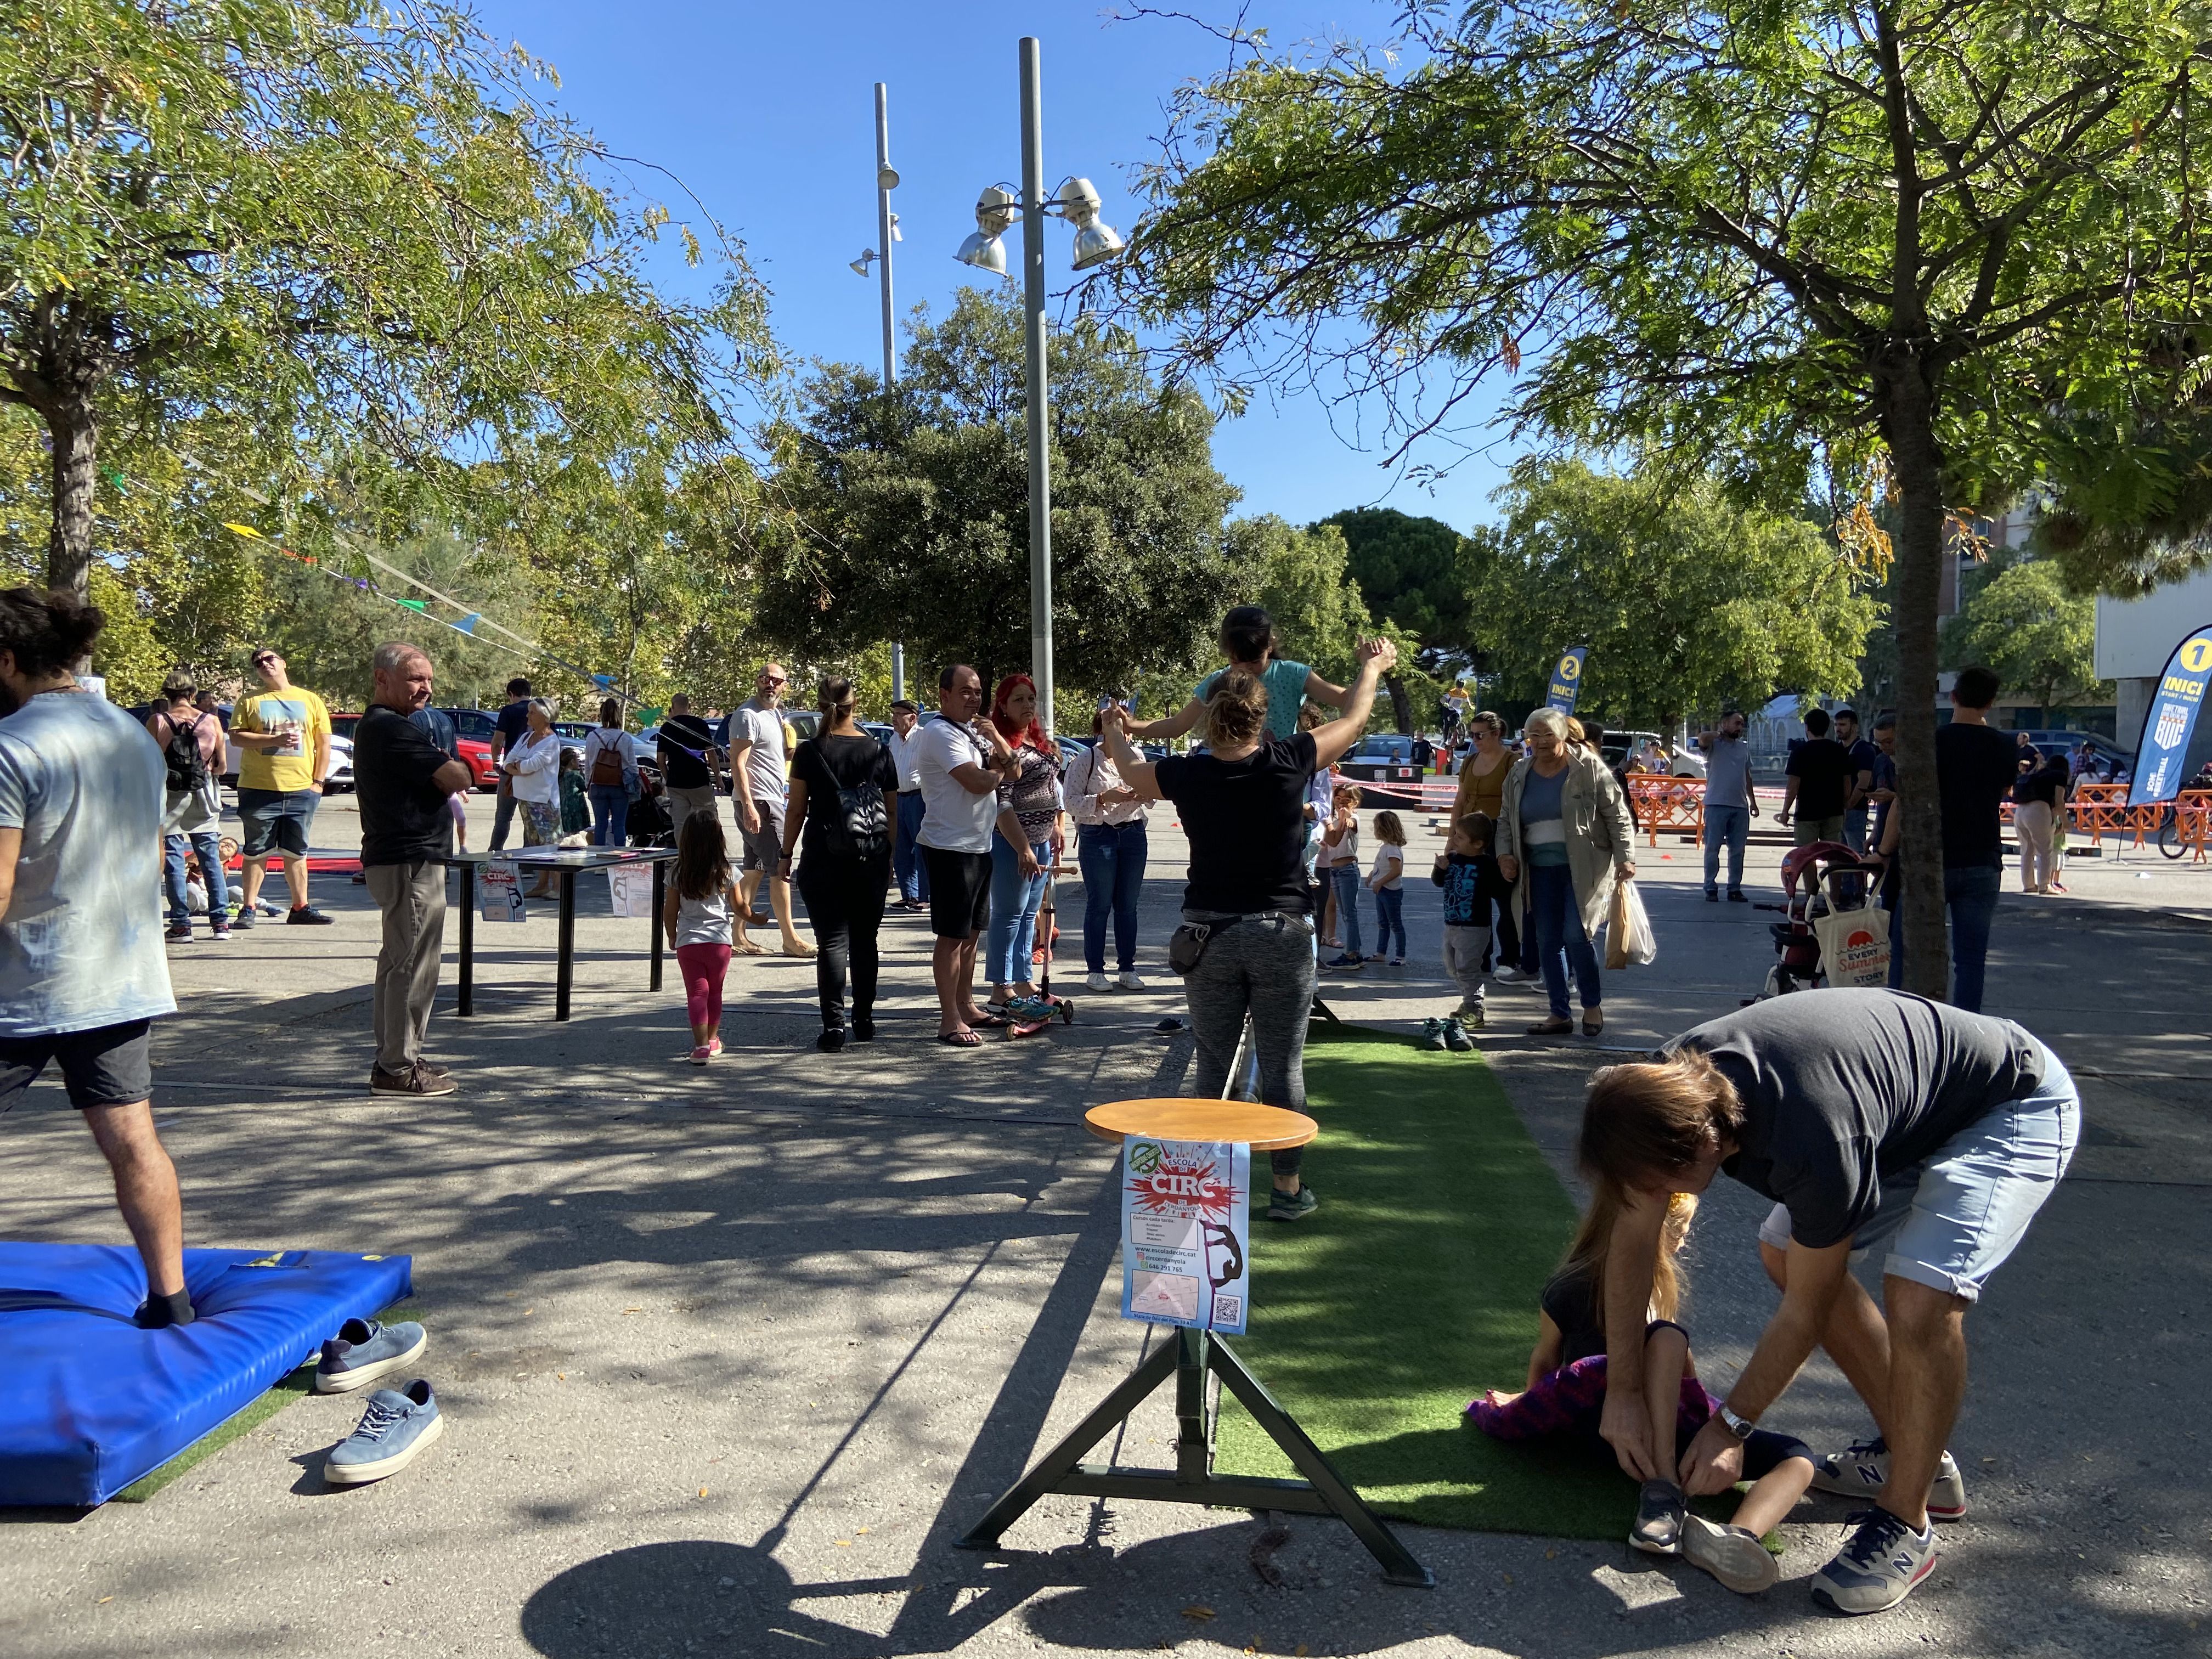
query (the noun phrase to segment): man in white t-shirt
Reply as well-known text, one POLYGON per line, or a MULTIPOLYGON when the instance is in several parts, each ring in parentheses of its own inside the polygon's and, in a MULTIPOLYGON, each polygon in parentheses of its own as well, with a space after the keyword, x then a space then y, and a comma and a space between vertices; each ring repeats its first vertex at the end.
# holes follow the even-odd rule
POLYGON ((793 926, 789 884, 779 875, 787 791, 786 720, 779 706, 787 678, 780 664, 769 663, 757 676, 757 694, 730 717, 728 744, 738 823, 744 844, 740 898, 755 915, 757 890, 764 878, 769 883, 773 910, 781 933, 782 951, 787 957, 808 957, 816 951, 799 936, 793 926))
POLYGON ((890 704, 893 734, 889 743, 899 781, 892 873, 901 892, 900 908, 909 910, 926 909, 930 890, 927 866, 919 854, 918 835, 925 818, 925 804, 921 790, 919 765, 922 725, 920 710, 915 703, 901 698, 890 704))
POLYGON ((933 973, 940 1003, 940 1043, 970 1048, 981 1042, 975 1026, 1003 1025, 1006 1020, 978 1008, 972 995, 977 940, 988 922, 992 870, 990 844, 998 810, 997 789, 1016 775, 1018 763, 992 721, 975 722, 984 696, 981 678, 973 667, 956 664, 940 674, 939 713, 921 728, 916 776, 925 812, 917 839, 928 876, 933 949, 933 973))

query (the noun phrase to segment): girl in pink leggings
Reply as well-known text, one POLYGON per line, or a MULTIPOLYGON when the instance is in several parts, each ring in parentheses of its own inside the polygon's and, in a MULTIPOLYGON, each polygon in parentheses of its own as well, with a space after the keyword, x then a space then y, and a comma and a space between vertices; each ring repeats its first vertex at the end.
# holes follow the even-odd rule
POLYGON ((723 1048, 718 1034, 724 981, 732 951, 732 919, 739 902, 720 820, 714 811, 696 811, 686 817, 679 835, 673 877, 667 889, 663 920, 684 981, 694 1043, 690 1063, 703 1066, 723 1048))

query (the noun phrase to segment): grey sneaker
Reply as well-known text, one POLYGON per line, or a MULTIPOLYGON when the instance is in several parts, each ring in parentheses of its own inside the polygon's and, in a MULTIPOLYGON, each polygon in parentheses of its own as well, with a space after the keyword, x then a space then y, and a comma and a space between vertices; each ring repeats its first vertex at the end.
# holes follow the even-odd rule
POLYGON ((344 1322, 337 1337, 324 1342, 314 1380, 314 1392, 325 1394, 351 1391, 416 1359, 427 1348, 427 1334, 422 1324, 409 1322, 385 1327, 377 1322, 355 1318, 344 1322))
POLYGON ((331 1484, 358 1484, 379 1480, 398 1472, 442 1432, 442 1419, 428 1379, 416 1379, 403 1390, 379 1389, 369 1396, 366 1412, 357 1428, 330 1453, 324 1468, 325 1479, 331 1484))
POLYGON ((1445 1022, 1444 1037, 1447 1048, 1455 1052, 1468 1052, 1475 1049, 1476 1044, 1467 1025, 1461 1020, 1455 1018, 1445 1022))
MULTIPOLYGON (((1885 1442, 1878 1437, 1873 1440, 1853 1443, 1845 1451, 1817 1460, 1812 1483, 1815 1489, 1856 1498, 1872 1499, 1887 1482, 1891 1456, 1885 1442)), ((1925 1498, 1932 1519, 1948 1522, 1962 1519, 1968 1509, 1961 1470, 1947 1449, 1925 1498)))
POLYGON ((1629 1537, 1630 1545, 1642 1552, 1671 1556, 1680 1552, 1682 1526, 1686 1512, 1686 1502, 1680 1486, 1673 1480, 1652 1480, 1641 1483, 1638 1513, 1629 1537))
POLYGON ((1303 1183, 1296 1194, 1286 1194, 1277 1189, 1272 1190, 1267 1217, 1272 1221, 1295 1222, 1309 1217, 1318 1206, 1317 1196, 1310 1184, 1303 1183))
POLYGON ((1770 1588, 1779 1578, 1779 1564, 1756 1534, 1743 1528, 1714 1523, 1693 1514, 1683 1517, 1680 1553, 1732 1590, 1743 1595, 1753 1595, 1770 1588))
POLYGON ((1813 1578, 1812 1593, 1816 1602, 1840 1613, 1860 1614, 1884 1611, 1897 1605, 1931 1571, 1937 1559, 1933 1523, 1920 1534, 1888 1510, 1877 1508, 1855 1513, 1846 1522, 1856 1528, 1833 1559, 1813 1578))
POLYGON ((1443 1051, 1448 1045, 1444 1029, 1446 1023, 1443 1018, 1431 1018, 1424 1022, 1420 1048, 1431 1051, 1443 1051))

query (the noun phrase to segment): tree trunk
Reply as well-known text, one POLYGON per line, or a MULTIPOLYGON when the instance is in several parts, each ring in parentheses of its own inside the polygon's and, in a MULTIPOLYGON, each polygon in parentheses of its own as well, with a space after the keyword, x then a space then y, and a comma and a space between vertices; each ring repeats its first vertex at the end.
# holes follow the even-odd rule
POLYGON ((87 593, 92 549, 97 444, 96 420, 88 398, 71 398, 58 402, 48 420, 52 441, 52 518, 46 581, 52 590, 70 592, 82 599, 87 593))
POLYGON ((1893 625, 1897 644, 1898 799, 1892 811, 1902 815, 1899 845, 1904 913, 1905 988, 1939 1000, 1948 1000, 1949 981, 1941 812, 1935 753, 1940 598, 1945 507, 1941 466, 1933 429, 1934 399, 1920 364, 1911 358, 1893 370, 1887 386, 1885 425, 1899 501, 1899 525, 1893 543, 1897 565, 1893 625))
POLYGON ((1411 735, 1415 729, 1410 699, 1399 676, 1394 672, 1382 677, 1382 683, 1390 698, 1396 732, 1401 735, 1411 735))

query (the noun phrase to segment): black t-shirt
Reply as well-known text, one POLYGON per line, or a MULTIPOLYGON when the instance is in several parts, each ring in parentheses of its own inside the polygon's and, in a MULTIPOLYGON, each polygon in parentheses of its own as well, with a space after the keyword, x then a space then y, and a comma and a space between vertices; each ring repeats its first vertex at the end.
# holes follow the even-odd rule
POLYGON ((1925 1160, 1960 1130, 1997 1106, 2030 1094, 2041 1081, 2044 1060, 2035 1039, 2016 1024, 1897 991, 1833 988, 1815 993, 1771 998, 1694 1028, 1668 1046, 1702 1049, 1735 1087, 1746 1113, 1736 1152, 1721 1166, 1728 1175, 1790 1208, 1793 1239, 1815 1249, 1847 1240, 1874 1215, 1881 1197, 1881 1179, 1925 1160))
POLYGON ((2056 809, 2063 804, 2070 781, 2069 769, 2063 758, 2055 757, 2033 771, 2021 775, 2012 787, 2012 798, 2017 805, 2040 802, 2056 809))
POLYGON ((1800 820, 1828 818, 1844 813, 1849 784, 1858 770, 1850 750, 1832 738, 1808 738, 1790 756, 1786 774, 1800 781, 1794 811, 1800 820))
POLYGON ((662 722, 657 738, 657 750, 660 757, 665 782, 672 787, 695 788, 708 786, 713 776, 702 757, 714 744, 711 731, 700 716, 688 713, 668 717, 662 722))
MULTIPOLYGON (((806 785, 806 815, 803 843, 807 858, 823 854, 820 839, 825 824, 845 817, 840 790, 859 788, 872 781, 883 792, 887 817, 896 813, 891 802, 897 791, 897 769, 888 746, 871 736, 834 735, 805 739, 798 745, 792 760, 791 781, 806 785)), ((889 857, 890 848, 886 842, 883 856, 889 857)))
POLYGON ((1563 1368, 1578 1360, 1607 1353, 1607 1345, 1602 1310, 1597 1306, 1593 1274, 1585 1267, 1564 1268, 1547 1282, 1541 1293, 1540 1307, 1563 1334, 1558 1365, 1563 1368))
POLYGON ((504 704, 495 717, 495 732, 503 741, 501 756, 509 755, 528 731, 528 698, 504 704))
MULTIPOLYGON (((1875 774, 1882 757, 1878 746, 1869 739, 1861 738, 1850 745, 1851 779, 1855 785, 1861 774, 1875 774)), ((1875 786, 1870 781, 1867 787, 1870 789, 1875 786)))
POLYGON ((361 862, 365 868, 416 862, 445 856, 453 850, 453 819, 447 809, 447 793, 433 782, 434 775, 451 759, 410 718, 386 705, 372 704, 360 720, 355 733, 353 763, 362 833, 361 862))
POLYGON ((1211 754, 1168 757, 1154 763, 1158 787, 1178 809, 1191 852, 1184 908, 1236 915, 1275 911, 1303 915, 1310 908, 1303 866, 1307 829, 1303 810, 1317 759, 1313 735, 1301 732, 1287 739, 1268 738, 1248 757, 1225 762, 1211 754))
POLYGON ((1935 737, 1942 819, 1945 868, 2003 867, 2000 808, 2018 775, 2018 746, 2011 735, 1981 724, 1954 722, 1939 728, 1935 737))

